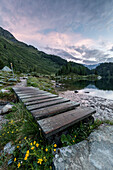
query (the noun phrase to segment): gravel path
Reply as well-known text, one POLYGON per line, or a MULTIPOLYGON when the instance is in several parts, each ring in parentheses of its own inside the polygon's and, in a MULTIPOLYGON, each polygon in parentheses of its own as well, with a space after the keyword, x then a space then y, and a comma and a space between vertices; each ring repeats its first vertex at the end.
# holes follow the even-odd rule
POLYGON ((94 96, 91 96, 86 94, 82 94, 76 93, 73 91, 67 91, 65 92, 60 92, 59 95, 61 97, 67 98, 71 100, 72 101, 79 102, 81 106, 84 106, 94 108, 96 109, 96 114, 95 112, 94 116, 95 121, 96 119, 103 120, 108 120, 113 121, 113 100, 109 100, 107 99, 94 96))

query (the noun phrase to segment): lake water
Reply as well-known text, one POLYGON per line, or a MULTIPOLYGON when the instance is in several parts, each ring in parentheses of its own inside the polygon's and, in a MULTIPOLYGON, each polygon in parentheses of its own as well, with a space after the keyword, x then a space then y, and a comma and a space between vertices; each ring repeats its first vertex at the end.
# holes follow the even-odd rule
POLYGON ((64 80, 59 82, 62 84, 60 88, 61 91, 74 90, 78 90, 78 93, 87 93, 87 95, 89 95, 101 97, 113 100, 113 79, 111 79, 105 78, 107 79, 103 79, 96 81, 90 81, 82 80, 78 81, 72 80, 64 80))

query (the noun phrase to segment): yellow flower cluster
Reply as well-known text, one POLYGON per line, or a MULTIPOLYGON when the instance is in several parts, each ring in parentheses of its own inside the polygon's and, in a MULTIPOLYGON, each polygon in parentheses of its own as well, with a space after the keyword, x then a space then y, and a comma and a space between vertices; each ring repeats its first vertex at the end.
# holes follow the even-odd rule
POLYGON ((41 166, 43 159, 38 159, 38 160, 37 164, 38 162, 41 166))
POLYGON ((27 159, 29 155, 29 150, 27 150, 26 153, 24 160, 28 160, 27 159))
POLYGON ((38 145, 40 144, 36 143, 36 147, 40 146, 38 145))
POLYGON ((32 149, 30 150, 34 150, 34 146, 30 148, 32 149))
POLYGON ((18 166, 18 168, 21 166, 20 161, 17 166, 18 166))

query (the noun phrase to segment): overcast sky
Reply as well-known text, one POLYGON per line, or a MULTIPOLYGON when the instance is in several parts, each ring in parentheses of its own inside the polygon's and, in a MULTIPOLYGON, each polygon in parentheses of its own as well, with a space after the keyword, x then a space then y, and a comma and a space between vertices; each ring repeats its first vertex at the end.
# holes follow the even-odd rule
POLYGON ((50 54, 55 54, 60 56, 68 60, 72 60, 79 63, 94 64, 104 62, 113 62, 113 0, 0 0, 0 21, 1 27, 10 31, 18 40, 23 41, 28 44, 34 45, 36 47, 40 50, 42 50, 50 54))

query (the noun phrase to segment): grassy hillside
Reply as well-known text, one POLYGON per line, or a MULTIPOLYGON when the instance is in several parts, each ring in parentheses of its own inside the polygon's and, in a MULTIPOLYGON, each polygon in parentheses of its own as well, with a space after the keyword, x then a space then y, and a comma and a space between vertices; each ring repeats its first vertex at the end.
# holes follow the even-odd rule
POLYGON ((28 72, 35 71, 43 73, 53 73, 57 71, 61 65, 65 64, 67 62, 59 57, 53 57, 51 54, 50 56, 44 53, 39 51, 33 47, 32 46, 28 46, 22 43, 22 44, 17 42, 13 42, 4 38, 5 37, 0 37, 0 66, 2 69, 3 65, 5 65, 9 66, 11 62, 12 64, 13 62, 14 68, 17 71, 24 72, 28 72), (55 58, 55 62, 54 60, 53 58, 55 58))
POLYGON ((14 69, 16 71, 25 72, 29 72, 34 71, 47 74, 51 73, 55 73, 61 66, 67 63, 67 61, 57 56, 51 55, 49 55, 36 49, 36 48, 30 45, 28 45, 15 39, 15 37, 9 32, 5 30, 0 27, 0 69, 4 67, 5 65, 10 66, 10 63, 13 63, 14 69))

